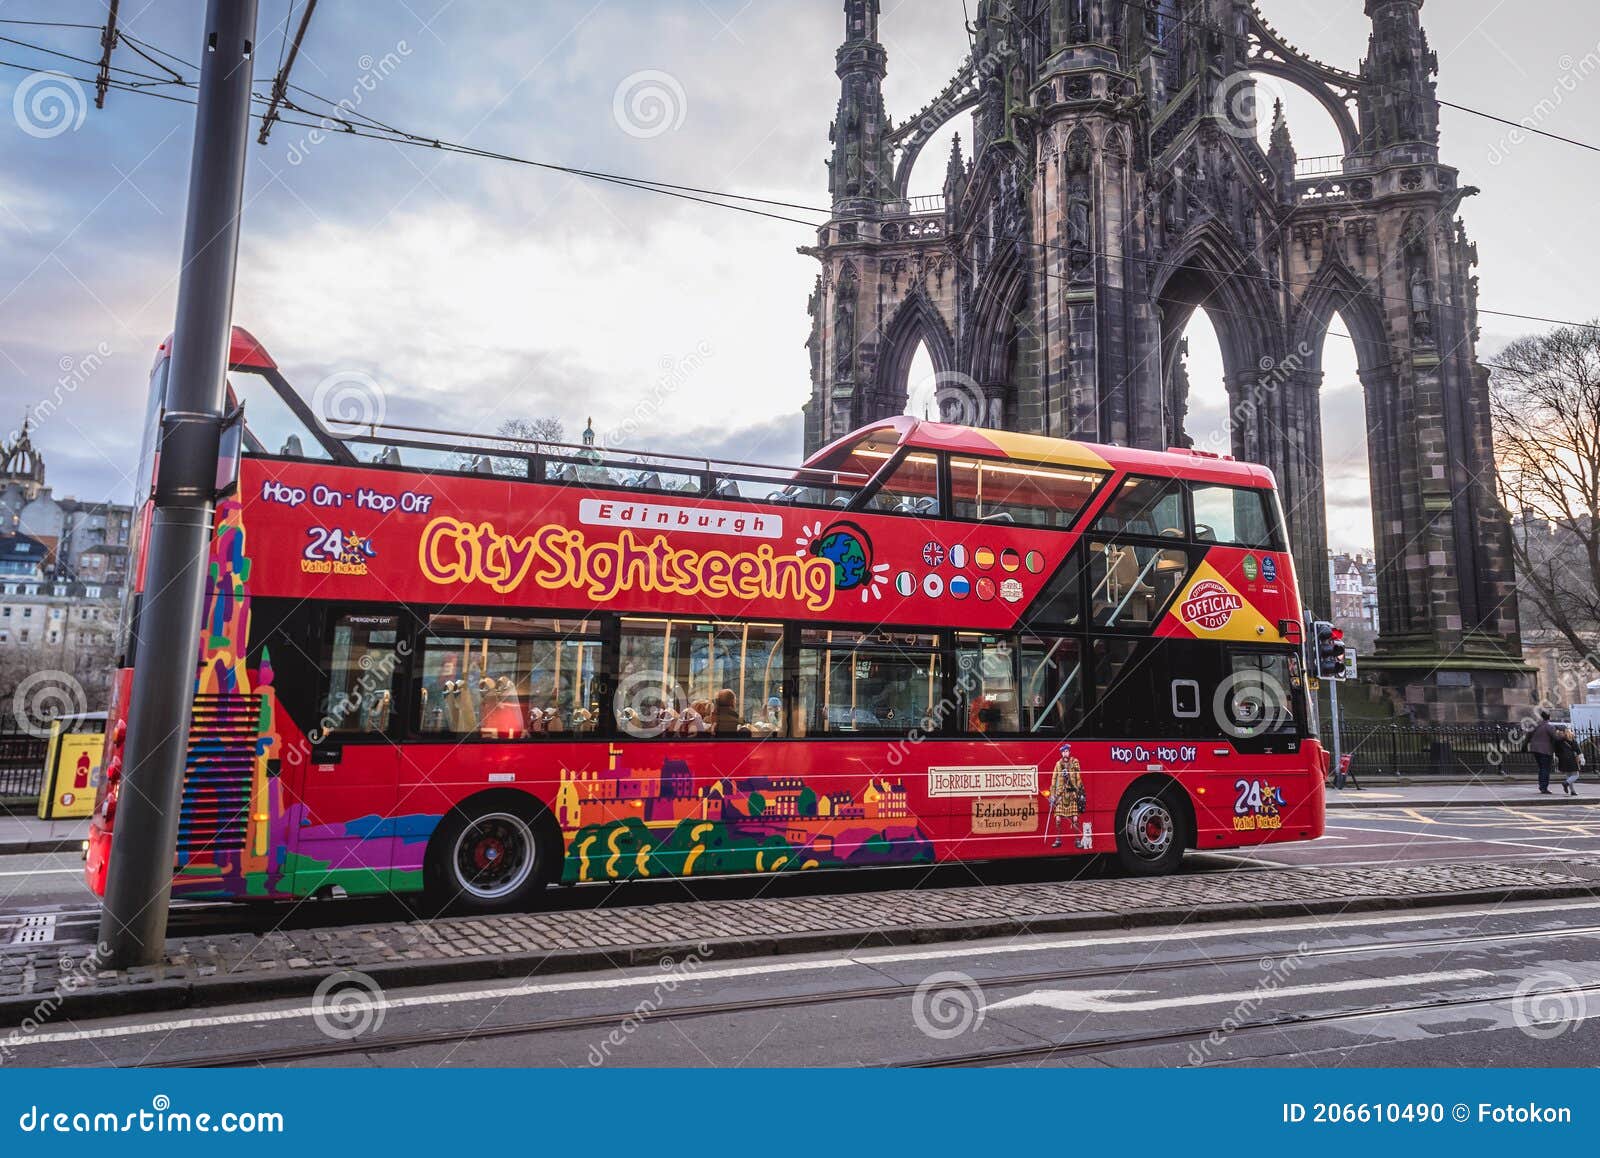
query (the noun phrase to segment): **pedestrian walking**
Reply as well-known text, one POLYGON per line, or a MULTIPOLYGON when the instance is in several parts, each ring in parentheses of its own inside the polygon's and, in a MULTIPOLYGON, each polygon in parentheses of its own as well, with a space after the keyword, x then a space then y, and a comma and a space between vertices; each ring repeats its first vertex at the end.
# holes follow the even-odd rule
POLYGON ((1564 776, 1563 783, 1564 792, 1569 795, 1577 796, 1576 787, 1584 761, 1584 758, 1574 735, 1570 729, 1561 729, 1555 739, 1555 758, 1558 769, 1564 776))
POLYGON ((1541 710, 1539 723, 1534 727, 1527 739, 1526 748, 1534 756, 1538 771, 1540 794, 1550 794, 1550 782, 1552 774, 1555 748, 1556 730, 1551 722, 1551 713, 1547 710, 1541 710))

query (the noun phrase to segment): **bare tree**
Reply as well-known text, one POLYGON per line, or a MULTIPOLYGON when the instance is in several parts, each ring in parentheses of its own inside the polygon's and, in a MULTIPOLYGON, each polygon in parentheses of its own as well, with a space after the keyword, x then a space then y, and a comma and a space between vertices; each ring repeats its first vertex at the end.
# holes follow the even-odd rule
POLYGON ((503 421, 497 430, 497 435, 504 438, 517 439, 536 444, 525 448, 536 452, 543 452, 558 444, 565 443, 565 428, 561 420, 552 416, 531 419, 515 418, 503 421))
POLYGON ((1517 340, 1497 357, 1491 400, 1501 495, 1513 518, 1513 546, 1526 618, 1560 633, 1596 670, 1600 670, 1595 641, 1600 634, 1600 326, 1567 327, 1517 340))
MULTIPOLYGON (((507 419, 501 423, 492 437, 515 441, 517 450, 533 453, 544 453, 565 442, 565 428, 561 420, 553 417, 507 419)), ((514 475, 520 473, 522 460, 499 458, 489 455, 488 459, 494 473, 514 475)), ((462 454, 456 464, 456 469, 469 470, 480 460, 479 454, 462 454)))

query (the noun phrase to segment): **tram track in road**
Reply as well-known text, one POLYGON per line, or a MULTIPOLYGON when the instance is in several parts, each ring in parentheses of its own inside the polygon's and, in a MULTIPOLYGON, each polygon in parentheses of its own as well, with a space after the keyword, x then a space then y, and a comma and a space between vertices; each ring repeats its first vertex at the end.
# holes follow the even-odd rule
MULTIPOLYGON (((337 1041, 234 1053, 214 1053, 140 1062, 133 1068, 233 1068, 322 1060, 465 1042, 585 1030, 609 1030, 637 1014, 636 1006, 623 1011, 461 1028, 448 1028, 391 1035, 367 1041, 337 1041)), ((1254 964, 1275 958, 1317 959, 1449 949, 1498 942, 1600 936, 1600 924, 1560 928, 1465 934, 1279 952, 1270 950, 1185 960, 1090 968, 1040 971, 971 979, 979 990, 1035 985, 1097 981, 1112 978, 1254 964)), ((757 999, 695 1004, 654 1010, 648 1021, 662 1023, 763 1011, 904 998, 916 995, 926 982, 891 984, 825 992, 767 996, 757 999)), ((1124 1044, 1102 1048, 1129 1048, 1138 1044, 1161 1044, 1161 1035, 1152 1035, 1148 1042, 1128 1038, 1124 1044)), ((901 1065, 932 1064, 936 1065, 985 1064, 971 1059, 964 1061, 905 1062, 901 1065)), ((1044 1056, 1054 1047, 1037 1046, 1020 1050, 1019 1059, 1031 1051, 1044 1056)), ((1304 1016, 1278 1019, 1284 1025, 1310 1023, 1304 1016)), ((1174 1041, 1195 1033, 1210 1034, 1213 1025, 1198 1031, 1180 1031, 1174 1041)), ((1513 994, 1474 1001, 1506 1000, 1513 994)), ((873 958, 862 958, 858 963, 870 966, 873 958)), ((1397 1007, 1387 1007, 1379 1012, 1404 1011, 1397 1007)))
MULTIPOLYGON (((1049 1060, 1143 1048, 1187 1044, 1208 1039, 1218 1030, 1215 1025, 1077 1041, 1000 1048, 942 1058, 909 1060, 890 1064, 890 1068, 975 1068, 1049 1060)), ((1228 1037, 1295 1030, 1410 1014, 1514 1002, 1525 995, 1521 990, 1513 990, 1496 994, 1439 998, 1405 1003, 1390 1003, 1366 1009, 1290 1015, 1237 1022, 1228 1029, 1228 1037)), ((1600 984, 1548 990, 1551 995, 1573 995, 1584 999, 1600 994, 1600 984)))

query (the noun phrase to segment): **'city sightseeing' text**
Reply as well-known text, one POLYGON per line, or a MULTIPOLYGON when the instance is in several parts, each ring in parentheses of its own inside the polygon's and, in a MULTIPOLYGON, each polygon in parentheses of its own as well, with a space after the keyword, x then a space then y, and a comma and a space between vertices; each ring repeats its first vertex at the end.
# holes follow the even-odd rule
POLYGON ((767 544, 744 552, 705 551, 675 547, 661 534, 644 544, 626 529, 616 541, 588 543, 585 534, 560 525, 546 525, 526 535, 502 533, 490 522, 469 523, 445 516, 433 519, 423 532, 418 562, 425 577, 438 585, 482 582, 501 594, 511 593, 528 581, 549 592, 568 588, 583 591, 596 602, 606 602, 625 591, 712 598, 799 600, 813 613, 829 609, 836 595, 834 564, 823 558, 779 555, 767 544))

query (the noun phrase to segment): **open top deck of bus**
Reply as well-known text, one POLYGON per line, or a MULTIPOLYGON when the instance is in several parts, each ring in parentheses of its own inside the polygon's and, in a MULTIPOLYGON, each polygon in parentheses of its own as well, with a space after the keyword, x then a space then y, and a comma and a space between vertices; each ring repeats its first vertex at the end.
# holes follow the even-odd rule
POLYGON ((229 369, 262 377, 299 427, 278 440, 255 432, 260 406, 249 407, 246 451, 256 456, 499 477, 531 481, 666 492, 724 500, 857 509, 870 500, 874 481, 914 454, 963 456, 1035 466, 1074 468, 1106 475, 1118 471, 1266 489, 1275 487, 1268 468, 1193 449, 1141 450, 1038 435, 960 426, 903 415, 877 422, 823 447, 799 465, 757 463, 597 444, 592 424, 579 444, 385 422, 380 414, 348 422, 315 414, 252 335, 235 326, 229 369))

